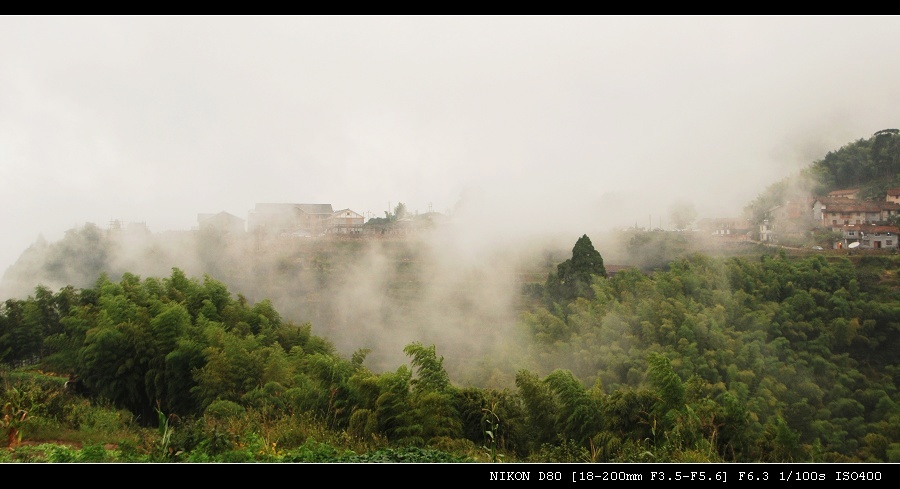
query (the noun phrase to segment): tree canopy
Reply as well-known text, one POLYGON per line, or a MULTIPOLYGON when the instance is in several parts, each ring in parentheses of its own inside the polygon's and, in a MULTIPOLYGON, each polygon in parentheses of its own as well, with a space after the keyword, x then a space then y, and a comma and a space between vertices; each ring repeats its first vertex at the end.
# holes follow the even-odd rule
POLYGON ((589 237, 585 234, 578 239, 572 250, 572 257, 557 265, 557 272, 549 274, 546 282, 545 289, 550 301, 568 301, 578 297, 593 297, 591 286, 594 276, 606 277, 606 271, 601 254, 595 249, 589 237))
MULTIPOLYGON (((599 255, 585 234, 576 245, 572 257, 556 267, 560 285, 576 283, 591 294, 562 298, 522 315, 526 337, 513 385, 500 388, 456 387, 435 344, 410 343, 403 349, 410 361, 393 371, 372 372, 364 364, 368 350, 361 349, 345 360, 327 340, 311 334, 311 324, 294 324, 283 318, 268 299, 252 304, 210 277, 192 278, 175 268, 165 279, 124 274, 117 283, 102 275, 90 289, 37 287, 32 297, 0 303, 0 362, 12 367, 37 362, 41 370, 76 375, 90 398, 129 410, 137 420, 156 425, 160 413, 182 421, 179 454, 227 443, 222 434, 236 418, 259 431, 283 423, 293 431, 299 419, 312 419, 339 436, 406 447, 465 447, 488 444, 494 461, 498 450, 531 461, 671 462, 900 461, 900 392, 896 387, 900 308, 900 256, 847 257, 764 255, 757 258, 687 256, 651 274, 629 269, 607 279, 599 255)), ((48 408, 65 414, 59 397, 53 406, 28 407, 29 416, 45 426, 58 422, 47 417, 48 408)), ((0 379, 0 405, 12 405, 24 399, 0 379)), ((279 450, 291 440, 277 438, 279 450)), ((482 364, 488 371, 504 363, 482 364)))

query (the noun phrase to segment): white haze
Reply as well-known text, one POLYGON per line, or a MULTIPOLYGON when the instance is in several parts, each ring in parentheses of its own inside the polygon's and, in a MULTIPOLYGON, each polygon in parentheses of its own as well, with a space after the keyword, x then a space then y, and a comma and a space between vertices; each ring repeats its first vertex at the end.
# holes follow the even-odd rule
MULTIPOLYGON (((450 287, 469 282, 465 273, 486 274, 485 258, 500 267, 496 252, 533 235, 560 234, 570 248, 581 234, 623 226, 672 228, 666 216, 674 203, 693 203, 700 217, 734 217, 765 188, 847 143, 900 124, 900 18, 891 16, 742 16, 238 17, 56 17, 2 16, 0 30, 0 271, 7 269, 40 236, 51 242, 89 221, 105 229, 111 221, 144 222, 153 233, 196 228, 198 214, 225 211, 245 219, 257 202, 327 203, 378 218, 402 201, 410 212, 454 214, 455 224, 429 251, 454 261, 435 261, 434 270, 450 287)), ((341 296, 353 306, 340 321, 357 323, 385 306, 368 292, 381 284, 361 271, 341 296)), ((494 283, 479 296, 499 304, 479 317, 507 323, 509 295, 494 283)), ((451 290, 423 290, 423 307, 444 303, 451 290)), ((388 266, 374 255, 359 262, 371 271, 388 266)), ((448 318, 433 327, 453 327, 448 318)))

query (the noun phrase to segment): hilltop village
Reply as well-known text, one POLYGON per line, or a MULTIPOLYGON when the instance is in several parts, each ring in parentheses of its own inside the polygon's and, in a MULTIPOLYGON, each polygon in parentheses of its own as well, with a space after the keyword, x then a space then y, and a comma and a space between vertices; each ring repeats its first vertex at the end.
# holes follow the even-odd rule
POLYGON ((744 218, 722 219, 703 219, 698 222, 697 228, 713 236, 737 241, 758 241, 764 243, 794 245, 814 241, 819 248, 872 250, 899 249, 898 234, 900 230, 897 223, 900 218, 900 187, 887 190, 885 199, 880 201, 859 199, 860 188, 835 190, 824 196, 793 198, 780 205, 770 208, 762 222, 754 223, 744 218))
POLYGON ((332 204, 263 203, 259 203, 249 212, 246 220, 224 211, 219 213, 198 215, 198 231, 213 231, 237 234, 248 233, 257 237, 314 237, 327 235, 394 234, 401 234, 430 224, 445 217, 437 212, 409 215, 402 204, 398 204, 393 213, 386 213, 386 218, 371 218, 367 220, 363 215, 348 208, 334 210, 332 204))
MULTIPOLYGON (((897 236, 900 230, 896 223, 900 217, 900 187, 889 189, 883 201, 860 200, 858 188, 835 190, 822 197, 793 198, 769 210, 762 222, 753 222, 746 218, 707 218, 697 221, 692 230, 705 236, 734 241, 756 241, 773 244, 796 244, 816 241, 816 245, 834 249, 900 249, 897 236)), ((433 212, 411 215, 407 214, 402 204, 384 218, 367 219, 361 214, 348 208, 334 210, 331 204, 259 203, 249 212, 246 220, 228 212, 198 214, 198 230, 239 235, 246 233, 260 238, 283 237, 313 237, 329 235, 390 235, 403 234, 432 225, 446 218, 443 214, 433 212)))

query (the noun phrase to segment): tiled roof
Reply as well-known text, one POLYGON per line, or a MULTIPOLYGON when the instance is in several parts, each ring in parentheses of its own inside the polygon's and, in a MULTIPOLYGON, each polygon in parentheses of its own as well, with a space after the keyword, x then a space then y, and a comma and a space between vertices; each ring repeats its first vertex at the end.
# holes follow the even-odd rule
POLYGON ((819 202, 826 205, 832 204, 849 203, 858 202, 854 199, 850 199, 846 197, 836 197, 830 196, 828 197, 820 197, 815 200, 819 202))
POLYGON ((848 212, 880 212, 886 203, 879 203, 863 201, 849 201, 851 202, 828 204, 825 210, 830 213, 837 212, 845 213, 848 212))
POLYGON ((885 234, 889 233, 896 234, 900 233, 900 227, 894 226, 863 224, 860 225, 844 225, 841 229, 845 231, 852 230, 857 230, 869 234, 885 234))
POLYGON ((295 204, 296 208, 297 208, 309 214, 333 214, 332 204, 295 204))

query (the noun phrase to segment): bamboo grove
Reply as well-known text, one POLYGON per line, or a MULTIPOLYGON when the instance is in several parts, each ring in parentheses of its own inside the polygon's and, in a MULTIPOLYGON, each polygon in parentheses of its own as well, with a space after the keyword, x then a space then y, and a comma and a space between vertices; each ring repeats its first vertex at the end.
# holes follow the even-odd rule
MULTIPOLYGON (((521 327, 530 340, 522 356, 533 361, 514 372, 515 384, 500 388, 458 387, 443 366, 444 359, 433 345, 410 343, 404 350, 410 361, 390 371, 374 372, 365 367, 366 349, 343 358, 327 340, 312 333, 313 325, 285 321, 267 300, 252 304, 211 277, 191 278, 175 267, 167 278, 141 277, 127 273, 115 282, 102 274, 91 288, 50 290, 40 285, 26 300, 6 300, 0 308, 0 358, 7 373, 24 364, 78 378, 88 399, 128 410, 141 423, 155 426, 161 414, 184 434, 171 454, 224 450, 238 442, 221 421, 241 416, 289 426, 311 420, 349 440, 379 440, 383 446, 433 448, 457 453, 475 447, 482 461, 705 462, 900 462, 900 395, 896 387, 900 369, 900 260, 895 256, 850 257, 816 255, 791 258, 783 253, 766 253, 753 258, 694 255, 672 261, 666 268, 649 274, 632 268, 607 278, 600 259, 581 266, 577 255, 532 291, 539 303, 521 315, 521 327)), ((284 447, 309 441, 288 439, 287 430, 269 444, 284 447)), ((9 409, 12 387, 5 381, 0 396, 9 409)), ((575 247, 598 259, 589 242, 575 247)), ((31 420, 42 415, 34 408, 31 420)))

